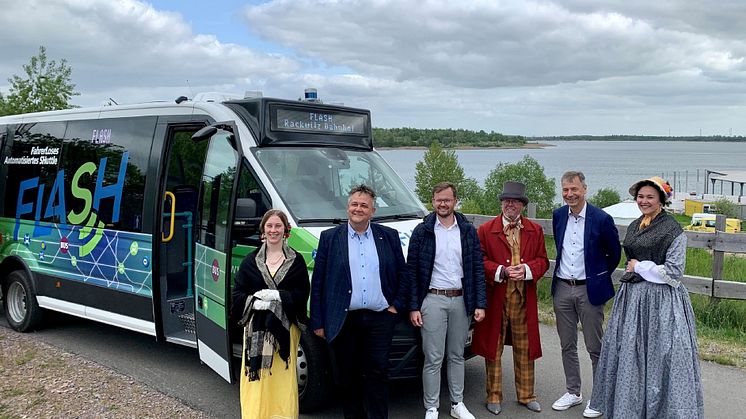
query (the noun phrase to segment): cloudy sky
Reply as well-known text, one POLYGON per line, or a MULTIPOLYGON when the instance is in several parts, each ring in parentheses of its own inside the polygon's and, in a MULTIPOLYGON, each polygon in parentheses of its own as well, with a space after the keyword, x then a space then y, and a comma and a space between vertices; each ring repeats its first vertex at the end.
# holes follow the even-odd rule
POLYGON ((209 91, 241 93, 260 89, 265 96, 296 99, 306 87, 315 87, 324 101, 371 109, 377 127, 460 128, 526 135, 619 134, 664 135, 746 135, 746 7, 741 0, 564 0, 560 1, 500 0, 467 1, 361 0, 190 1, 186 0, 0 0, 0 91, 8 93, 7 77, 22 73, 22 65, 44 45, 51 60, 65 58, 73 69, 72 79, 81 95, 73 99, 78 106, 99 105, 113 97, 119 104, 173 98, 209 91))

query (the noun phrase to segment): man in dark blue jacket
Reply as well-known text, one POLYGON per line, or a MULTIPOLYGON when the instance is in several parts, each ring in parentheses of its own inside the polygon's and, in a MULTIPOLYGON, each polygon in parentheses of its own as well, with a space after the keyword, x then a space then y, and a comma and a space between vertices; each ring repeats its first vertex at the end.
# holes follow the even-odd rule
POLYGON ((463 402, 464 374, 464 348, 468 335, 471 316, 478 322, 483 319, 487 305, 483 260, 476 229, 463 215, 454 211, 457 201, 456 189, 453 184, 446 182, 434 186, 432 202, 434 210, 414 230, 410 240, 407 263, 410 291, 409 305, 410 319, 413 325, 422 328, 422 343, 424 355, 423 382, 425 419, 437 419, 440 393, 440 371, 445 353, 448 360, 448 380, 450 399, 450 416, 459 419, 474 419, 463 402))
MULTIPOLYGON (((577 348, 577 326, 579 320, 582 325, 585 343, 592 362, 594 377, 602 343, 603 332, 604 304, 615 295, 611 277, 620 259, 621 248, 617 229, 611 216, 585 201, 586 186, 584 173, 577 171, 568 171, 561 177, 562 195, 567 205, 553 211, 553 231, 557 252, 555 269, 552 282, 552 291, 557 330, 560 340, 567 392, 552 405, 553 410, 565 410, 583 402, 577 348)), ((596 411, 587 406, 583 413, 585 417, 592 418, 601 416, 601 412, 596 411)))
POLYGON ((388 370, 389 352, 397 313, 406 311, 404 280, 406 268, 398 231, 370 222, 375 210, 375 192, 365 184, 352 188, 348 200, 348 222, 335 228, 321 232, 312 279, 310 309, 310 326, 316 335, 327 340, 335 356, 343 397, 342 401, 345 418, 386 418, 388 414, 388 370))

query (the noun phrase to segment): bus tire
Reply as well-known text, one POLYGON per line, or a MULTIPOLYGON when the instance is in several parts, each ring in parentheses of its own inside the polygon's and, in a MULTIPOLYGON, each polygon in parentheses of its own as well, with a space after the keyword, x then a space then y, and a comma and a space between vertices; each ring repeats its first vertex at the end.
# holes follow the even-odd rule
POLYGON ((21 332, 27 332, 33 330, 41 324, 44 312, 39 306, 31 282, 29 275, 23 270, 17 270, 10 273, 6 278, 6 285, 4 289, 4 309, 6 318, 12 329, 21 332))
POLYGON ((329 357, 325 342, 316 336, 307 328, 303 327, 298 352, 297 368, 298 376, 299 406, 301 412, 309 412, 318 409, 324 405, 331 390, 331 377, 329 363, 329 357))

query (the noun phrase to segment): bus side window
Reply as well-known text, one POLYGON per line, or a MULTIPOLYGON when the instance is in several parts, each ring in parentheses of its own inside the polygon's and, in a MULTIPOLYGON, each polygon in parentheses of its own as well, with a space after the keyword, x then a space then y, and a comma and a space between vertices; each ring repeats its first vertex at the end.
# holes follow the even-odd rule
MULTIPOLYGON (((6 167, 4 217, 48 222, 66 224, 66 210, 58 192, 65 190, 65 185, 61 185, 59 172, 61 158, 62 138, 66 129, 66 122, 44 122, 19 125, 14 133, 8 133, 6 140, 8 149, 5 153, 11 162, 3 160, 6 167)), ((44 229, 51 229, 51 224, 44 224, 44 229)))
POLYGON ((123 231, 142 232, 143 228, 142 218, 147 177, 148 157, 156 124, 156 117, 133 117, 70 121, 65 132, 61 166, 65 171, 65 183, 79 189, 87 189, 93 196, 92 205, 88 205, 88 201, 77 198, 73 193, 73 187, 66 189, 69 210, 79 215, 74 224, 102 223, 107 228, 123 231))

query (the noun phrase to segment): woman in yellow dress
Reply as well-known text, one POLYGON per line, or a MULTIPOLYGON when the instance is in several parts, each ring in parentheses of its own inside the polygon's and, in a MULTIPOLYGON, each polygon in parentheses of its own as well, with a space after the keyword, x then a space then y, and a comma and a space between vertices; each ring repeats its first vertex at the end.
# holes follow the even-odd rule
POLYGON ((242 417, 247 419, 282 418, 295 418, 299 417, 296 365, 300 332, 299 325, 307 321, 307 303, 310 285, 305 261, 299 253, 288 247, 286 242, 290 229, 287 217, 281 210, 272 209, 262 217, 259 228, 264 243, 244 259, 239 269, 233 293, 233 316, 244 329, 242 365, 240 384, 240 394, 242 417))

